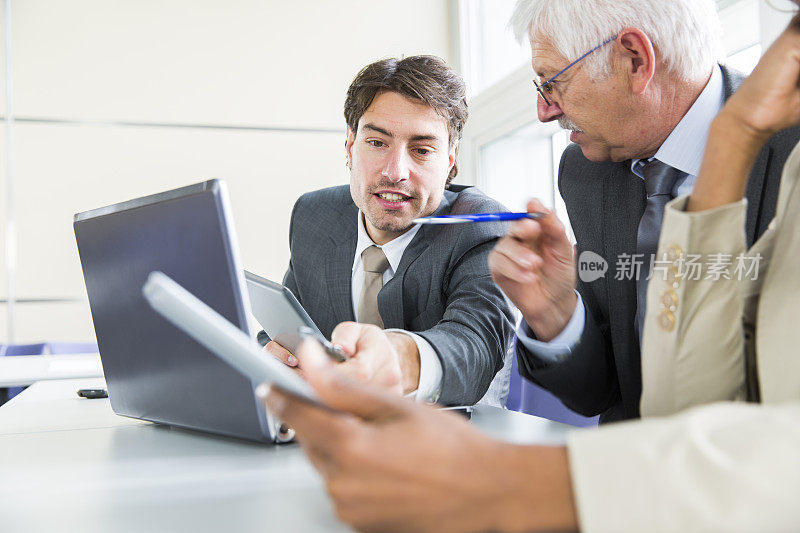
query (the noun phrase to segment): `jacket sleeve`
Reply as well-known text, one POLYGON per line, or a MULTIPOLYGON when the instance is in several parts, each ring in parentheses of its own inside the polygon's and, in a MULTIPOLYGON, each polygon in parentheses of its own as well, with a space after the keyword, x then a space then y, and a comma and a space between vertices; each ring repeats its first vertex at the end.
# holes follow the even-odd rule
POLYGON ((593 316, 584 297, 586 312, 584 329, 579 341, 568 354, 564 354, 558 361, 544 361, 531 352, 520 342, 516 342, 516 350, 519 374, 554 394, 568 407, 579 414, 589 417, 603 413, 618 401, 620 397, 615 365, 609 338, 593 316))
POLYGON ((796 504, 800 490, 800 402, 767 406, 736 402, 726 402, 695 408, 675 416, 609 425, 592 430, 578 430, 568 435, 568 450, 572 482, 582 532, 674 532, 725 531, 730 533, 757 531, 794 531, 800 523, 800 507, 796 504))
POLYGON ((701 212, 685 213, 686 196, 674 200, 667 205, 657 258, 648 287, 648 304, 643 337, 642 369, 643 391, 641 402, 641 416, 669 415, 693 406, 719 401, 740 399, 744 382, 744 334, 742 325, 743 301, 740 292, 741 272, 737 274, 737 257, 744 257, 746 200, 701 212))
POLYGON ((283 279, 283 285, 289 289, 302 305, 303 302, 301 301, 293 266, 292 254, 291 254, 293 242, 295 225, 295 216, 302 200, 302 196, 295 204, 292 210, 290 219, 289 236, 289 240, 290 256, 289 265, 283 279))
POLYGON ((488 255, 496 242, 497 236, 471 243, 450 270, 446 286, 445 310, 442 318, 433 328, 415 332, 429 342, 440 358, 443 374, 439 403, 446 405, 473 405, 483 397, 496 373, 503 367, 505 354, 510 348, 514 333, 514 312, 511 305, 502 292, 493 282, 488 267, 488 255))

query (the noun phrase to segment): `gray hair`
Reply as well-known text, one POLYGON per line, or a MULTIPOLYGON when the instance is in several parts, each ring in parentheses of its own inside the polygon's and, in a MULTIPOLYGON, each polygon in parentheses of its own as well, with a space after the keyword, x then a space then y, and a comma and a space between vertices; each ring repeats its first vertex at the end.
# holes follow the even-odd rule
MULTIPOLYGON (((567 60, 572 61, 628 26, 638 28, 650 38, 658 57, 669 72, 684 81, 696 80, 708 74, 716 61, 722 58, 721 25, 713 0, 518 0, 510 23, 518 40, 528 38, 536 42, 548 42, 567 60)), ((592 77, 605 78, 611 74, 610 66, 611 46, 601 48, 583 60, 584 66, 592 77)))

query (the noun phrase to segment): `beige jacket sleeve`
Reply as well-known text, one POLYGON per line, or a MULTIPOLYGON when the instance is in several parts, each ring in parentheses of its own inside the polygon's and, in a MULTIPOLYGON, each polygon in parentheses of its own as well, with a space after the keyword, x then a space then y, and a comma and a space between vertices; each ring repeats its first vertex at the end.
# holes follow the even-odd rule
POLYGON ((569 459, 581 530, 585 532, 727 532, 796 532, 800 526, 800 402, 769 406, 734 401, 695 408, 670 418, 656 418, 575 431, 568 438, 569 459))
POLYGON ((688 197, 680 197, 667 204, 659 245, 659 250, 648 287, 647 308, 643 338, 642 367, 643 391, 640 408, 642 417, 668 415, 694 406, 713 402, 740 399, 744 383, 744 335, 742 325, 743 305, 737 271, 737 256, 745 252, 746 245, 744 232, 746 200, 702 212, 684 212, 688 197))

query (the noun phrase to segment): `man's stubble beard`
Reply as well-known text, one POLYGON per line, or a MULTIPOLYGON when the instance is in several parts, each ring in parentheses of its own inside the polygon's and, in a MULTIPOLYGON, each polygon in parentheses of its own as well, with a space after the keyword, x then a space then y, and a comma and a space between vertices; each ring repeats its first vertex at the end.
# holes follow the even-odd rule
MULTIPOLYGON (((414 217, 409 218, 408 222, 394 221, 385 221, 379 223, 369 210, 365 210, 364 214, 371 225, 380 231, 395 233, 403 233, 409 230, 414 225, 412 221, 414 217)), ((379 208, 383 212, 381 208, 379 208)))

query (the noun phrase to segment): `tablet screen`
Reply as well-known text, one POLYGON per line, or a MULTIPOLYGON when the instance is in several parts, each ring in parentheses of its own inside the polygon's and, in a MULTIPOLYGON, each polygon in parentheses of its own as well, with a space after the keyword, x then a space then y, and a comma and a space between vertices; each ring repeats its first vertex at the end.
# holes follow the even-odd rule
POLYGON ((297 330, 302 326, 310 327, 316 332, 320 331, 294 296, 286 287, 254 274, 245 270, 245 277, 251 305, 251 311, 253 315, 270 338, 294 354, 301 340, 297 330))

